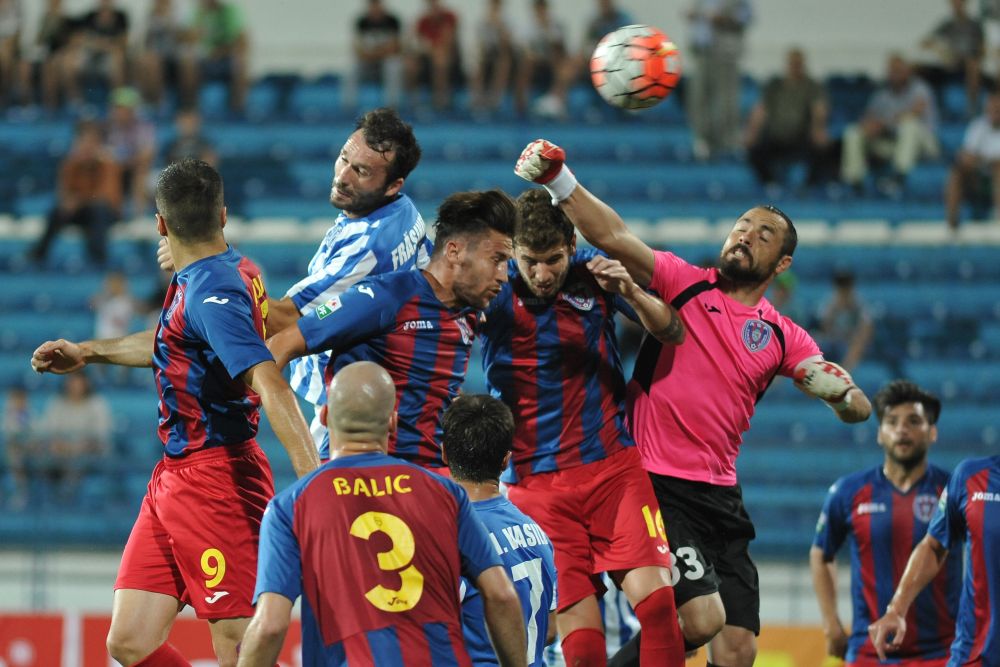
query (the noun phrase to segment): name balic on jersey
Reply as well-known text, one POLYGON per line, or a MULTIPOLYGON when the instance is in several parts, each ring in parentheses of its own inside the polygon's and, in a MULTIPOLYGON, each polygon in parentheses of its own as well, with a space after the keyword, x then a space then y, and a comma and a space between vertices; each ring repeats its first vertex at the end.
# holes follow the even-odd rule
POLYGON ((403 240, 397 247, 393 249, 391 254, 393 263, 393 269, 397 270, 412 258, 419 248, 421 239, 425 234, 425 226, 422 219, 418 219, 416 223, 403 235, 403 240))
POLYGON ((393 476, 387 475, 382 479, 357 477, 353 480, 341 477, 335 477, 332 481, 332 486, 338 495, 348 495, 372 497, 380 497, 389 495, 410 493, 412 489, 408 486, 404 486, 405 480, 411 479, 409 474, 400 474, 393 476))
POLYGON ((531 546, 548 544, 549 540, 543 531, 536 525, 532 523, 516 524, 501 529, 501 533, 509 547, 502 547, 500 542, 494 533, 489 534, 497 554, 501 555, 512 549, 525 548, 531 546))

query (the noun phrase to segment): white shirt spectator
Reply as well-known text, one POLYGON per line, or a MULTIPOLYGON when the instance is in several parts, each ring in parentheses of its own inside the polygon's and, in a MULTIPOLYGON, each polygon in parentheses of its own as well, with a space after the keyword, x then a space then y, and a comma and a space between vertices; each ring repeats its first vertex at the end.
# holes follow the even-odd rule
POLYGON ((1000 127, 991 124, 988 117, 984 115, 977 118, 971 122, 966 131, 962 146, 962 150, 986 161, 1000 161, 1000 127))

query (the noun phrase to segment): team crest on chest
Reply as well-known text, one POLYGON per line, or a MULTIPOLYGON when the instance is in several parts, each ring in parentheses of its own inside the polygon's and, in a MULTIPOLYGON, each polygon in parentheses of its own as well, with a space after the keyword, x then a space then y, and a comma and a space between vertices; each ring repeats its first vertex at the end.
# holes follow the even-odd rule
POLYGON ((567 287, 560 293, 560 297, 576 309, 587 312, 592 310, 596 303, 596 299, 590 289, 585 285, 577 283, 567 287))
POLYGON ((924 523, 929 523, 934 513, 938 500, 935 496, 928 494, 920 494, 915 497, 913 503, 913 511, 916 519, 924 523))
POLYGON ((461 335, 463 343, 466 345, 471 345, 474 339, 474 337, 472 329, 468 323, 464 318, 460 318, 455 321, 461 335))
POLYGON ((748 350, 755 353, 760 351, 766 348, 770 342, 773 334, 772 330, 769 324, 759 319, 750 319, 744 323, 742 331, 742 341, 748 350))
POLYGON ((164 317, 165 321, 170 321, 176 310, 180 306, 183 296, 183 291, 178 288, 171 303, 164 317))

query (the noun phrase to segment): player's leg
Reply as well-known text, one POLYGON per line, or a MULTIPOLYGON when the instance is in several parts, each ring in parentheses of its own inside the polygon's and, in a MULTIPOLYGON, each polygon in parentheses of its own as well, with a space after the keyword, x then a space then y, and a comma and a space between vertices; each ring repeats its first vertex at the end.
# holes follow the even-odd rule
POLYGON ((670 571, 663 567, 645 566, 624 572, 614 573, 613 577, 628 597, 638 619, 644 635, 639 651, 639 665, 670 665, 684 667, 684 641, 678 621, 678 614, 675 603, 670 571))
POLYGON ((237 660, 237 647, 243 637, 247 627, 252 619, 249 617, 244 618, 220 619, 210 621, 210 628, 214 650, 220 667, 235 667, 237 660))
POLYGON ((145 662, 150 665, 186 665, 186 662, 149 662, 145 660, 165 644, 174 620, 184 604, 174 597, 164 594, 132 589, 117 589, 114 594, 111 626, 106 641, 108 651, 112 658, 126 666, 136 665, 145 662))
POLYGON ((565 662, 568 667, 602 667, 607 664, 606 647, 602 620, 596 595, 591 595, 566 608, 559 610, 556 617, 559 636, 563 638, 561 647, 565 662))

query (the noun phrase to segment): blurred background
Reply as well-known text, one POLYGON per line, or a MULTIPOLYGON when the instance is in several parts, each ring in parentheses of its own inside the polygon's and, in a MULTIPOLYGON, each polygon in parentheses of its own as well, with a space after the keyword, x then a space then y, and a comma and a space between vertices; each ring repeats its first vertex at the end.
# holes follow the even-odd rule
MULTIPOLYGON (((814 334, 830 359, 842 361, 870 397, 888 379, 908 376, 939 395, 945 403, 931 461, 951 469, 960 458, 997 452, 996 392, 1000 387, 1000 232, 994 198, 1000 195, 1000 97, 990 95, 1000 60, 1000 4, 988 0, 736 1, 725 31, 701 19, 714 0, 292 1, 0 0, 0 665, 104 665, 103 639, 118 558, 161 447, 155 435, 156 397, 150 372, 97 367, 72 380, 31 373, 30 352, 45 339, 119 336, 155 324, 169 278, 157 270, 151 191, 160 167, 191 155, 216 163, 226 182, 229 240, 264 269, 269 293, 278 297, 297 280, 337 213, 328 203, 333 161, 360 110, 395 105, 414 126, 425 156, 404 187, 430 223, 442 198, 455 191, 499 186, 516 195, 523 189, 511 166, 525 143, 541 135, 565 147, 579 179, 618 210, 640 236, 695 263, 712 263, 735 217, 757 203, 776 203, 796 221, 800 240, 792 271, 772 287, 771 300, 814 334), (600 35, 633 21, 656 25, 678 44, 685 73, 677 90, 656 108, 628 114, 601 102, 586 76, 588 57, 600 35)), ((745 442, 738 469, 758 537, 751 550, 761 567, 762 613, 761 665, 818 665, 824 653, 805 556, 827 488, 839 476, 881 462, 874 422, 843 426, 821 405, 779 380, 763 400, 745 442)), ((281 489, 294 478, 284 453, 266 426, 260 432, 281 489)), ((484 386, 478 355, 471 363, 466 389, 479 392, 484 386)), ((622 348, 631 366, 639 334, 623 329, 622 348)), ((211 651, 192 629, 189 652, 211 651)))

